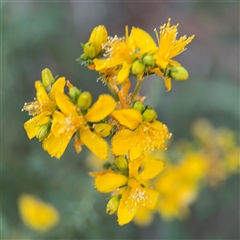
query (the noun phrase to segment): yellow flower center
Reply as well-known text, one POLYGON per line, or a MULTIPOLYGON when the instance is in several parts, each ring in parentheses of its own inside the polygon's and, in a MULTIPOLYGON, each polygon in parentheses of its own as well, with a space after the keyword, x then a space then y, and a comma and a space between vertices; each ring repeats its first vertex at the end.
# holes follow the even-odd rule
POLYGON ((150 123, 144 122, 145 123, 140 123, 142 124, 138 127, 142 130, 144 138, 142 140, 141 144, 143 148, 143 152, 147 153, 152 151, 155 149, 159 149, 161 148, 166 149, 165 144, 164 146, 165 140, 170 138, 172 134, 168 132, 168 129, 166 125, 164 124, 162 124, 162 128, 160 129, 154 128, 150 123))

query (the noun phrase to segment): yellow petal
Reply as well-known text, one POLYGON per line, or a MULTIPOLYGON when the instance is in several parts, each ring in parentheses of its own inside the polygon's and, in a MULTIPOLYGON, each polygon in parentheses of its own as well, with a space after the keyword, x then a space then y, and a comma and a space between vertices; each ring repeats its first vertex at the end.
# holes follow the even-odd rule
POLYGON ((140 51, 138 53, 139 55, 143 55, 145 53, 150 53, 156 50, 157 50, 157 48, 156 44, 152 38, 148 33, 143 30, 139 28, 134 28, 133 26, 129 39, 129 44, 132 45, 134 44, 136 46, 131 46, 134 47, 134 51, 137 47, 140 51))
POLYGON ((130 197, 131 192, 131 188, 127 188, 126 192, 125 190, 120 201, 118 211, 117 213, 118 217, 118 221, 119 225, 123 225, 129 223, 133 218, 136 213, 137 209, 137 206, 127 204, 128 200, 130 197))
POLYGON ((62 112, 66 115, 78 115, 77 111, 76 110, 76 106, 71 102, 69 97, 63 93, 59 92, 57 92, 56 95, 56 101, 58 106, 62 112))
POLYGON ((141 124, 132 134, 131 143, 132 145, 129 152, 129 157, 130 161, 132 161, 140 157, 144 150, 143 140, 146 138, 144 130, 144 128, 141 124))
POLYGON ((99 175, 97 176, 95 180, 95 186, 99 192, 106 193, 110 192, 126 184, 128 179, 126 176, 120 174, 112 173, 105 173, 107 174, 99 175))
POLYGON ((45 124, 50 121, 50 116, 49 118, 50 113, 46 112, 45 112, 41 114, 32 118, 26 122, 24 123, 24 127, 26 131, 29 138, 30 139, 31 139, 36 136, 41 125, 45 124))
POLYGON ((60 216, 56 208, 50 204, 42 202, 41 200, 31 195, 27 194, 22 194, 18 200, 19 210, 24 224, 38 231, 46 231, 55 226, 59 221, 60 216))
POLYGON ((113 69, 109 70, 111 68, 113 68, 117 66, 122 64, 124 60, 123 57, 115 57, 113 60, 111 57, 111 60, 107 59, 96 59, 96 57, 93 61, 93 62, 95 66, 95 70, 97 71, 101 71, 99 72, 103 71, 104 73, 104 70, 112 72, 110 71, 113 69))
POLYGON ((83 144, 81 138, 80 140, 78 135, 80 134, 75 134, 74 139, 74 144, 73 145, 75 149, 78 154, 82 151, 82 146, 83 144))
POLYGON ((134 178, 138 177, 139 173, 139 168, 143 160, 143 157, 137 159, 133 161, 130 161, 129 164, 129 178, 134 178))
POLYGON ((49 98, 47 93, 44 87, 40 81, 36 81, 35 83, 36 93, 37 99, 39 103, 44 103, 45 105, 48 100, 49 102, 49 98))
POLYGON ((81 129, 80 132, 80 137, 83 143, 98 157, 103 160, 104 160, 108 157, 108 153, 109 151, 107 142, 100 137, 99 136, 88 129, 81 129))
POLYGON ((103 171, 93 172, 88 172, 89 176, 94 177, 96 177, 100 175, 106 175, 104 174, 109 173, 113 171, 111 170, 101 170, 103 171))
POLYGON ((118 74, 117 79, 117 84, 120 84, 124 82, 128 77, 130 72, 131 64, 129 64, 129 63, 125 61, 123 64, 121 69, 118 74))
POLYGON ((157 130, 162 130, 164 126, 165 125, 161 122, 157 120, 155 120, 155 121, 151 123, 151 127, 152 127, 157 130))
POLYGON ((169 65, 173 66, 174 67, 180 66, 182 65, 178 62, 172 59, 169 60, 169 65))
POLYGON ((49 153, 51 157, 55 157, 59 159, 63 154, 67 146, 71 139, 73 133, 71 133, 67 132, 62 134, 57 137, 52 134, 54 133, 50 133, 48 137, 43 141, 43 149, 49 153))
POLYGON ((142 121, 142 117, 140 112, 134 109, 128 108, 130 109, 121 109, 113 111, 111 114, 120 124, 125 126, 131 129, 134 129, 138 127, 138 126, 142 121))
POLYGON ((144 188, 147 198, 145 199, 143 204, 145 204, 143 205, 150 209, 154 209, 155 206, 157 202, 158 198, 158 192, 155 190, 147 188, 144 188))
POLYGON ((168 65, 168 61, 164 60, 162 57, 157 54, 153 56, 155 57, 154 58, 156 61, 156 65, 161 69, 166 69, 168 65))
POLYGON ((56 111, 55 111, 53 115, 53 119, 52 123, 51 132, 57 137, 65 131, 67 127, 66 124, 65 115, 63 113, 56 111))
POLYGON ((119 155, 126 155, 129 150, 131 146, 131 139, 132 131, 128 130, 129 129, 125 129, 120 131, 112 138, 112 152, 113 154, 118 156, 119 155))
POLYGON ((143 151, 142 147, 134 146, 132 146, 129 151, 129 160, 132 161, 140 157, 143 151))
POLYGON ((104 94, 105 95, 100 95, 98 99, 93 105, 84 118, 89 122, 97 122, 103 119, 109 115, 115 108, 116 107, 116 103, 115 101, 110 95, 104 94))
POLYGON ((150 71, 161 77, 163 77, 163 73, 159 68, 155 68, 150 71))
POLYGON ((65 77, 60 77, 62 78, 58 78, 56 82, 53 84, 50 94, 50 98, 55 101, 56 101, 56 93, 59 92, 63 93, 64 91, 64 87, 66 82, 65 77))
POLYGON ((110 65, 110 61, 105 59, 94 59, 94 62, 93 60, 95 67, 96 71, 100 71, 104 69, 110 68, 111 67, 110 65))
POLYGON ((146 156, 144 160, 145 163, 143 167, 144 167, 143 171, 139 174, 139 179, 142 179, 139 181, 146 181, 146 180, 155 178, 164 168, 164 162, 160 160, 150 156, 146 156))
POLYGON ((167 92, 171 90, 172 86, 171 82, 171 78, 169 77, 165 77, 164 79, 165 87, 167 88, 167 92))

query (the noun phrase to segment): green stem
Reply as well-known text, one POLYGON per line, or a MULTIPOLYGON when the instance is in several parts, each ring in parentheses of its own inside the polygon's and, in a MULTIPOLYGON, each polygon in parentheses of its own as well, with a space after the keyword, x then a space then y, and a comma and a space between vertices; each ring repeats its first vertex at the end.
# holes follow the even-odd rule
POLYGON ((117 102, 119 99, 119 98, 117 94, 111 86, 108 81, 106 81, 108 88, 110 92, 113 96, 117 102))
POLYGON ((133 101, 133 100, 140 90, 140 89, 142 85, 142 82, 144 81, 138 81, 134 90, 131 96, 131 100, 133 101))

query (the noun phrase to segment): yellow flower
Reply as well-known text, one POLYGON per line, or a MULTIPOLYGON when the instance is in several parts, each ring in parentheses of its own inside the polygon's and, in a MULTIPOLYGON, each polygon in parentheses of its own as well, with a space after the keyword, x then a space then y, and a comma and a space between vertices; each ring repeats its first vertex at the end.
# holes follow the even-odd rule
POLYGON ((163 173, 158 179, 156 183, 156 188, 159 193, 159 200, 156 207, 159 212, 163 218, 167 220, 176 217, 180 218, 181 216, 185 215, 188 204, 194 199, 195 195, 195 191, 188 190, 187 185, 185 185, 189 183, 183 181, 182 177, 179 173, 178 169, 173 167, 169 163, 166 167, 163 173))
POLYGON ((64 152, 69 142, 74 134, 79 130, 80 134, 81 142, 87 146, 95 155, 102 159, 106 159, 108 155, 108 145, 106 141, 101 138, 98 134, 92 132, 88 124, 89 123, 99 122, 105 118, 115 109, 116 103, 112 97, 108 95, 100 95, 97 101, 84 116, 77 107, 70 100, 66 95, 62 93, 58 93, 56 97, 57 104, 61 112, 55 111, 53 115, 53 121, 52 125, 51 132, 48 137, 44 140, 43 144, 43 148, 53 157, 60 158, 64 152))
MULTIPOLYGON (((130 70, 133 64, 136 59, 141 59, 142 56, 147 53, 151 53, 155 51, 157 47, 150 35, 141 29, 132 27, 130 36, 128 36, 128 30, 126 27, 126 38, 119 38, 115 36, 114 38, 109 38, 109 39, 106 45, 106 53, 107 59, 95 59, 94 62, 96 71, 102 72, 106 72, 106 69, 112 69, 116 68, 120 65, 120 70, 115 70, 117 77, 116 81, 119 84, 123 83, 128 77, 130 73, 130 70)), ((142 80, 144 69, 140 68, 143 70, 137 72, 136 77, 137 75, 138 80, 142 80)))
POLYGON ((158 192, 149 187, 149 180, 154 178, 162 171, 164 167, 164 163, 157 159, 150 156, 146 156, 148 157, 138 159, 129 163, 129 172, 128 176, 120 173, 117 173, 111 170, 108 170, 104 172, 94 173, 90 174, 93 176, 96 176, 95 182, 95 186, 99 192, 106 193, 114 191, 121 194, 121 198, 119 204, 117 212, 119 225, 123 225, 128 223, 131 221, 138 210, 139 207, 143 206, 149 209, 153 209, 157 201, 158 196, 158 192), (141 172, 138 171, 141 166, 141 172))
POLYGON ((227 153, 225 157, 224 166, 226 173, 230 175, 230 174, 237 173, 240 171, 240 160, 239 162, 240 147, 238 146, 236 146, 227 153))
POLYGON ((155 186, 159 193, 159 200, 157 204, 157 209, 164 219, 170 219, 175 217, 180 218, 184 218, 188 214, 189 210, 189 205, 196 199, 200 186, 200 181, 205 178, 206 170, 206 162, 201 155, 195 154, 188 154, 179 164, 175 165, 168 164, 165 169, 163 173, 158 179, 155 186))
POLYGON ((38 133, 39 130, 41 126, 49 122, 50 120, 50 116, 54 113, 57 108, 56 99, 56 94, 59 92, 63 93, 64 89, 65 83, 65 78, 61 77, 53 84, 50 93, 48 94, 45 89, 43 85, 40 81, 36 81, 35 84, 37 101, 26 103, 22 110, 28 111, 30 116, 31 115, 34 117, 24 123, 24 127, 26 131, 29 138, 30 139, 34 138, 38 133))
POLYGON ((41 232, 47 231, 54 227, 59 221, 60 217, 58 212, 55 207, 50 204, 43 202, 39 199, 31 195, 27 194, 22 194, 19 198, 18 202, 20 214, 23 221, 25 225, 37 231, 43 231, 41 232))
POLYGON ((155 149, 165 148, 165 140, 170 138, 171 136, 166 125, 165 125, 159 121, 155 120, 152 122, 147 122, 142 120, 142 116, 140 112, 134 109, 122 109, 118 110, 114 110, 111 114, 120 124, 126 127, 126 129, 121 130, 115 134, 112 140, 112 151, 114 155, 124 155, 128 153, 131 161, 139 157, 142 153, 146 154, 150 152, 155 149))
POLYGON ((176 67, 181 65, 180 63, 172 59, 173 58, 181 53, 186 50, 185 46, 191 42, 194 37, 194 35, 190 37, 187 38, 186 35, 182 36, 178 40, 176 39, 178 31, 178 24, 176 25, 170 26, 170 23, 171 19, 169 18, 167 23, 160 27, 160 29, 159 36, 157 31, 155 28, 155 31, 159 45, 158 51, 154 54, 154 58, 156 61, 156 65, 159 67, 152 70, 152 72, 154 72, 165 79, 165 85, 168 91, 172 90, 171 89, 171 78, 168 76, 164 76, 163 70, 164 70, 169 67, 176 67))

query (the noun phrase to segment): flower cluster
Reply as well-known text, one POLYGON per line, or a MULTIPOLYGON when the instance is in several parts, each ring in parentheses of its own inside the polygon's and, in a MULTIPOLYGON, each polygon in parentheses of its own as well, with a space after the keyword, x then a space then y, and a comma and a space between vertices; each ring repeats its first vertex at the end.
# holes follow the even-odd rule
POLYGON ((178 156, 180 157, 177 163, 170 163, 168 153, 168 152, 156 151, 154 156, 163 158, 167 163, 165 166, 164 170, 154 181, 154 185, 159 195, 158 200, 153 212, 143 208, 139 209, 133 220, 137 225, 147 225, 152 221, 154 212, 159 213, 163 219, 170 220, 175 218, 182 219, 188 216, 189 212, 190 212, 189 207, 197 198, 200 191, 205 187, 213 187, 218 186, 222 182, 231 176, 240 172, 239 152, 240 148, 236 133, 225 127, 215 128, 210 122, 205 119, 198 119, 192 126, 192 132, 193 138, 191 141, 181 140, 171 147, 172 156, 178 156))
POLYGON ((105 26, 98 26, 94 28, 87 43, 82 44, 83 53, 77 60, 80 64, 98 72, 103 83, 108 87, 110 94, 103 94, 99 96, 97 101, 92 104, 92 98, 91 93, 80 90, 63 77, 54 78, 50 70, 45 68, 42 72, 42 81, 35 81, 36 99, 32 102, 24 104, 23 110, 28 111, 32 118, 25 123, 24 127, 30 140, 36 136, 42 143, 42 147, 53 157, 60 158, 71 140, 75 139, 73 145, 77 153, 81 153, 83 144, 97 157, 103 160, 108 158, 110 149, 114 159, 113 163, 105 164, 103 171, 90 173, 95 179, 95 186, 100 193, 112 193, 107 205, 107 213, 112 214, 117 212, 119 225, 124 225, 131 221, 138 210, 143 207, 150 209, 155 207, 159 194, 152 184, 152 180, 160 174, 164 167, 163 161, 150 155, 154 149, 166 149, 166 142, 171 136, 167 126, 159 120, 156 111, 144 103, 145 97, 139 94, 142 83, 150 74, 156 74, 164 79, 167 91, 171 91, 171 80, 186 80, 188 76, 188 71, 172 58, 183 52, 186 45, 190 43, 195 36, 189 37, 184 36, 177 39, 177 31, 178 25, 170 26, 170 18, 167 23, 162 26, 159 31, 155 29, 157 44, 149 34, 139 28, 132 28, 129 35, 127 26, 125 37, 109 37, 105 26), (130 91, 132 83, 131 77, 135 77, 137 81, 134 91, 130 91))

